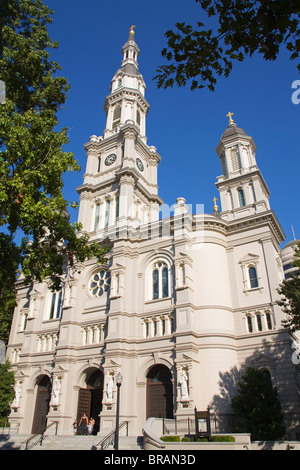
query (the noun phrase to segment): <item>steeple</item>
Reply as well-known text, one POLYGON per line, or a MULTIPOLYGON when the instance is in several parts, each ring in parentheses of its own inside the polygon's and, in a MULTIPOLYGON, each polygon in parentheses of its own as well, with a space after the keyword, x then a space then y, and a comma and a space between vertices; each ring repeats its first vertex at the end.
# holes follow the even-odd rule
POLYGON ((135 231, 139 226, 159 219, 159 208, 163 201, 158 195, 157 174, 157 167, 161 158, 155 147, 147 145, 146 130, 146 117, 149 109, 149 105, 144 97, 146 87, 142 75, 139 73, 137 59, 140 51, 135 41, 134 26, 131 26, 128 39, 122 49, 123 58, 121 62, 121 66, 114 75, 111 84, 110 94, 106 97, 104 108, 107 116, 105 129, 102 136, 92 135, 84 147, 87 153, 87 164, 83 183, 77 190, 80 195, 80 206, 78 219, 82 224, 85 231, 91 234, 93 240, 107 236, 112 238, 117 231, 125 234, 131 230, 135 231))
POLYGON ((105 101, 104 109, 107 115, 106 128, 104 132, 104 137, 112 135, 119 126, 124 124, 128 121, 133 122, 137 127, 139 134, 146 140, 146 117, 149 109, 149 105, 145 98, 145 92, 146 86, 143 77, 139 72, 137 59, 139 55, 140 50, 135 41, 135 35, 134 30, 135 26, 131 26, 129 33, 129 37, 122 49, 123 59, 121 63, 121 67, 117 70, 113 77, 111 84, 111 92, 105 101))
POLYGON ((222 168, 222 175, 218 177, 216 185, 220 193, 222 209, 222 217, 229 220, 268 210, 270 209, 269 200, 269 190, 257 165, 255 156, 256 146, 252 138, 232 120, 233 113, 229 112, 227 115, 229 122, 228 126, 224 132, 216 149, 220 159, 222 168))

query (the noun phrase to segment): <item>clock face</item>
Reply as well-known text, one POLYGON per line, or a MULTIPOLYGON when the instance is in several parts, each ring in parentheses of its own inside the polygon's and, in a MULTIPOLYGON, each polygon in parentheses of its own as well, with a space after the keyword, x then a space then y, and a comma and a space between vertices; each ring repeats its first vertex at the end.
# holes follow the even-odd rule
POLYGON ((144 170, 144 167, 142 162, 138 157, 136 160, 136 164, 139 170, 142 171, 144 170))
POLYGON ((107 156, 105 160, 105 165, 107 166, 111 165, 115 162, 116 158, 116 155, 115 154, 111 154, 107 156))

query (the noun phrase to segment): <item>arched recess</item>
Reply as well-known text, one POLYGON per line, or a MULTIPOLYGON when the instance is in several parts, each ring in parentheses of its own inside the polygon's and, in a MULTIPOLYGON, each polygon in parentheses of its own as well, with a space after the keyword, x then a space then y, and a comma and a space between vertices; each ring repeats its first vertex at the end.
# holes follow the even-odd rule
POLYGON ((162 364, 157 364, 150 368, 147 374, 146 414, 147 419, 153 417, 167 418, 172 419, 173 417, 173 407, 174 407, 172 374, 169 368, 162 364))
POLYGON ((99 416, 102 410, 103 389, 104 375, 102 371, 98 368, 90 368, 85 371, 85 378, 84 382, 79 390, 77 410, 77 417, 78 423, 83 414, 86 414, 88 418, 93 418, 95 422, 93 434, 97 434, 100 428, 100 418, 99 416))
POLYGON ((32 427, 32 434, 38 433, 47 426, 47 416, 49 411, 49 407, 51 398, 51 393, 52 387, 50 377, 46 375, 42 375, 37 378, 36 383, 37 390, 35 408, 32 427))

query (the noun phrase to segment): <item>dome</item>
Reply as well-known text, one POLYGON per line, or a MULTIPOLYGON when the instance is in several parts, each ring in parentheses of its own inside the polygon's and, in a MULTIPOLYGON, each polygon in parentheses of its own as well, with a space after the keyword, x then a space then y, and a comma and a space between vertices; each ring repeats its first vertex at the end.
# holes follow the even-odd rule
POLYGON ((294 239, 296 240, 293 240, 287 243, 282 249, 283 251, 286 248, 291 247, 295 245, 298 245, 300 242, 300 240, 298 239, 294 239))
POLYGON ((230 123, 227 128, 224 132, 222 136, 222 138, 223 138, 238 134, 247 135, 245 131, 241 128, 236 125, 235 123, 230 123))

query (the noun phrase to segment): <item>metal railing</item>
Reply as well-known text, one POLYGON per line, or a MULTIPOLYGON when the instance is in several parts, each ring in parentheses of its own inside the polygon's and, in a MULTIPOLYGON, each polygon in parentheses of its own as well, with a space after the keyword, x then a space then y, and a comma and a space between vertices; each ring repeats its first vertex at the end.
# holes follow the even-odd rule
MULTIPOLYGON (((108 448, 111 445, 115 445, 116 429, 113 429, 110 433, 101 440, 96 446, 97 449, 100 448, 100 450, 104 450, 108 448)), ((129 421, 124 421, 118 426, 119 431, 126 426, 126 436, 128 436, 128 427, 129 421)))
POLYGON ((56 427, 55 431, 55 435, 57 435, 58 422, 54 421, 45 427, 39 432, 31 436, 25 440, 21 442, 22 446, 24 443, 25 447, 25 450, 29 450, 38 444, 42 447, 43 440, 46 438, 45 433, 49 428, 55 425, 56 427))

